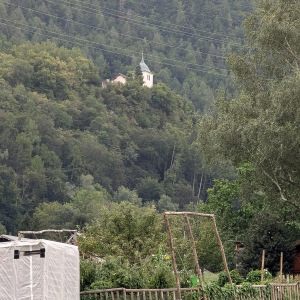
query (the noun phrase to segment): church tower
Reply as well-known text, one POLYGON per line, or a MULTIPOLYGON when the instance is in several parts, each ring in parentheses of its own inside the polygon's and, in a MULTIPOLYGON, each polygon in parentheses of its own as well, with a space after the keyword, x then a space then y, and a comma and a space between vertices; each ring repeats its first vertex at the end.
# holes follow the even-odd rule
POLYGON ((150 70, 149 68, 144 61, 143 52, 142 54, 142 59, 139 65, 142 73, 143 75, 144 86, 149 87, 149 88, 153 87, 153 74, 150 70))

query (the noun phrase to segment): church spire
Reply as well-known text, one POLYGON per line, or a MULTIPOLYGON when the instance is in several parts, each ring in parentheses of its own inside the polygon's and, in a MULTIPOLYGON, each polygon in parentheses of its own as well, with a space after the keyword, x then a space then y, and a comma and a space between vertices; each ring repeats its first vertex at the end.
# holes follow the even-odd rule
POLYGON ((142 72, 143 76, 144 86, 150 87, 150 89, 153 85, 153 74, 150 70, 149 68, 144 61, 144 57, 143 52, 142 50, 142 58, 140 64, 139 64, 141 72, 142 72))
POLYGON ((141 70, 142 72, 146 72, 151 73, 150 69, 149 68, 144 61, 144 56, 142 51, 142 59, 139 65, 140 65, 141 70))
POLYGON ((144 61, 144 57, 143 52, 142 50, 142 58, 141 63, 146 63, 144 61))

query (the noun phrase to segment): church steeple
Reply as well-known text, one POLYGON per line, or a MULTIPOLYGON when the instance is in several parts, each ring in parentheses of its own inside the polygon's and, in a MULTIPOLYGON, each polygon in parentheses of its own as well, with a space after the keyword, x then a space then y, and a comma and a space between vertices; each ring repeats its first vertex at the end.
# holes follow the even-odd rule
POLYGON ((143 71, 151 73, 150 69, 149 68, 144 61, 144 56, 142 51, 142 59, 140 63, 140 67, 142 72, 145 72, 143 71))
POLYGON ((144 56, 142 51, 142 59, 139 65, 142 73, 143 74, 144 86, 150 87, 150 89, 153 85, 153 74, 150 70, 149 68, 144 61, 144 56))

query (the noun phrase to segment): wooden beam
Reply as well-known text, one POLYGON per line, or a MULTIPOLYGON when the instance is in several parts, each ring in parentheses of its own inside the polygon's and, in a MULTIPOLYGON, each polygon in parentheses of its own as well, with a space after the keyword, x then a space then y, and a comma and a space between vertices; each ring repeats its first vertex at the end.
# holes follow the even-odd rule
POLYGON ((185 218, 188 228, 190 237, 192 244, 194 259, 196 267, 197 274, 200 282, 203 294, 203 299, 205 300, 207 299, 206 296, 204 284, 202 274, 199 263, 198 258, 195 241, 194 237, 190 223, 189 218, 187 214, 185 214, 185 218))
POLYGON ((168 214, 164 214, 164 219, 166 224, 168 237, 171 253, 173 269, 176 281, 177 291, 177 299, 180 300, 181 300, 181 290, 179 277, 177 269, 176 261, 175 256, 174 245, 172 237, 172 234, 168 217, 168 214))

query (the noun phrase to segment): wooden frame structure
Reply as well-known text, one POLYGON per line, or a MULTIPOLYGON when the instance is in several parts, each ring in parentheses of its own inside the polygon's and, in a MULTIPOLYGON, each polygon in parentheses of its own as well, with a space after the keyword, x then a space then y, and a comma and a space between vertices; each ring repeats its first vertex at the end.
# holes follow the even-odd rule
POLYGON ((189 216, 195 216, 209 218, 212 220, 215 232, 221 252, 224 265, 228 278, 230 284, 233 285, 228 266, 224 249, 218 230, 214 214, 209 214, 190 212, 164 212, 164 219, 166 224, 169 243, 171 254, 173 269, 176 281, 177 293, 177 300, 181 300, 181 290, 179 277, 177 269, 174 247, 174 243, 173 239, 169 220, 169 216, 175 215, 184 217, 187 225, 192 245, 194 260, 199 281, 201 285, 201 288, 203 292, 203 300, 207 300, 203 279, 202 273, 200 267, 196 248, 195 241, 191 226, 189 220, 189 216))
POLYGON ((34 231, 19 231, 18 234, 18 240, 21 240, 24 236, 26 234, 30 234, 37 235, 47 233, 56 233, 60 234, 64 232, 66 232, 71 233, 71 237, 66 241, 66 243, 70 243, 70 242, 75 245, 77 245, 77 238, 79 234, 77 230, 65 229, 55 230, 57 229, 44 229, 46 230, 34 231))

